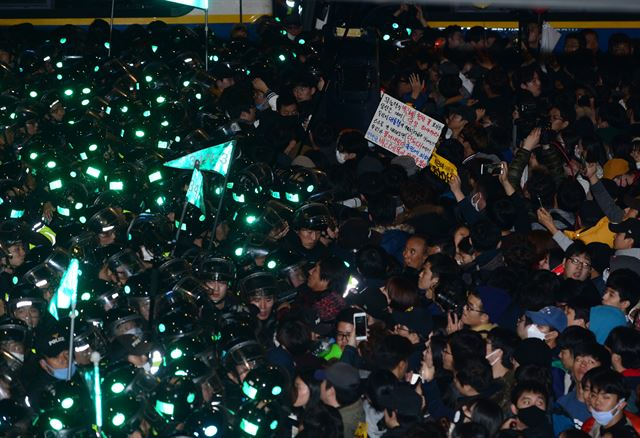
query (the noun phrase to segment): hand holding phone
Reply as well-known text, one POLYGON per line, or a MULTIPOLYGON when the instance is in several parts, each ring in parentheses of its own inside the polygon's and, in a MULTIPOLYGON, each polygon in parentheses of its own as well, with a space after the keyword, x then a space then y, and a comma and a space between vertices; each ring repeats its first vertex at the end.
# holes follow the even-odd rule
POLYGON ((353 315, 353 323, 357 341, 362 341, 367 339, 367 317, 366 313, 362 312, 358 312, 353 315))

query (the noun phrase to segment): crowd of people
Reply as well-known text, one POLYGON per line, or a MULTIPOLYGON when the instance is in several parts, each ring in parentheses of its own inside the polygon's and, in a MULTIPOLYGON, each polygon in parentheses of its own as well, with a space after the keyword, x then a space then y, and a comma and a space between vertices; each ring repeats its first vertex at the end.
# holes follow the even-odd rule
POLYGON ((614 34, 604 43, 593 30, 566 34, 556 51, 544 51, 539 20, 528 23, 522 41, 482 27, 433 29, 422 7, 403 5, 381 18, 378 31, 380 84, 385 92, 446 125, 435 151, 457 170, 447 181, 405 156, 396 156, 365 139, 364 131, 332 123, 326 90, 341 85, 332 68, 337 56, 326 48, 331 30, 303 31, 299 16, 263 17, 250 27, 236 25, 228 38, 158 22, 111 30, 99 19, 85 29, 68 25, 42 32, 29 25, 14 26, 0 34, 0 354, 0 435, 10 437, 222 437, 629 438, 640 434, 640 313, 640 49, 628 35, 614 34), (203 203, 186 202, 193 171, 163 166, 169 161, 230 140, 235 145, 228 172, 203 171, 203 203), (64 307, 59 295, 75 290, 64 307))

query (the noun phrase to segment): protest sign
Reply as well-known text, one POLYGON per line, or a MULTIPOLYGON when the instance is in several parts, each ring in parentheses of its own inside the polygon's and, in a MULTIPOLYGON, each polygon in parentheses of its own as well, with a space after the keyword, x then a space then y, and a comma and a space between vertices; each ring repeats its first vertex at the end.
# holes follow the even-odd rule
POLYGON ((435 152, 433 152, 429 163, 429 167, 432 173, 445 182, 448 183, 452 177, 452 176, 457 175, 457 167, 452 163, 443 157, 439 155, 435 152))
POLYGON ((387 94, 383 95, 365 136, 368 140, 400 156, 409 156, 413 158, 420 169, 426 167, 444 126, 443 124, 412 108, 387 94))

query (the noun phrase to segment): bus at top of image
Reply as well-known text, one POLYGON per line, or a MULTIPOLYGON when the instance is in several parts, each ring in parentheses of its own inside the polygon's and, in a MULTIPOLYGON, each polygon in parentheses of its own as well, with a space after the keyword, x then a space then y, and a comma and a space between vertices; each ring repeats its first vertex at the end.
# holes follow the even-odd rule
MULTIPOLYGON (((109 21, 113 4, 114 26, 123 27, 133 24, 148 24, 158 19, 170 25, 201 25, 205 23, 205 11, 190 5, 208 3, 208 21, 212 30, 219 35, 227 35, 235 23, 251 24, 264 15, 281 15, 283 11, 303 11, 314 16, 312 20, 302 20, 312 25, 330 15, 338 22, 345 21, 350 27, 372 27, 381 28, 401 3, 346 2, 330 0, 178 0, 179 2, 162 0, 0 0, 0 28, 28 22, 36 27, 55 27, 69 24, 87 27, 96 17, 109 21)), ((614 33, 621 32, 640 40, 640 13, 569 11, 518 9, 497 6, 487 2, 467 5, 452 1, 452 5, 423 5, 428 24, 433 28, 443 29, 450 25, 459 25, 464 29, 476 26, 507 33, 516 32, 523 21, 539 19, 545 21, 563 34, 584 29, 594 29, 598 34, 603 43, 614 33)))

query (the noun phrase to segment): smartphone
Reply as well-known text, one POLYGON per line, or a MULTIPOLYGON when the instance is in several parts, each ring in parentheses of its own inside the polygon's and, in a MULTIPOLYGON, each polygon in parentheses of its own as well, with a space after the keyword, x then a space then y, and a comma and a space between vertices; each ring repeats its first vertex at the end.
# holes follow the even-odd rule
POLYGON ((353 322, 355 330, 356 336, 357 341, 367 340, 367 316, 365 312, 354 313, 353 322))
POLYGON ((414 373, 413 372, 411 378, 410 383, 411 385, 415 385, 421 379, 420 374, 414 373))
POLYGON ((354 293, 356 291, 359 284, 359 280, 355 277, 352 275, 350 275, 346 286, 343 294, 343 298, 350 294, 350 293, 354 293))
POLYGON ((496 176, 502 174, 503 170, 501 163, 491 163, 487 164, 482 164, 481 167, 481 174, 483 175, 487 175, 496 176))

